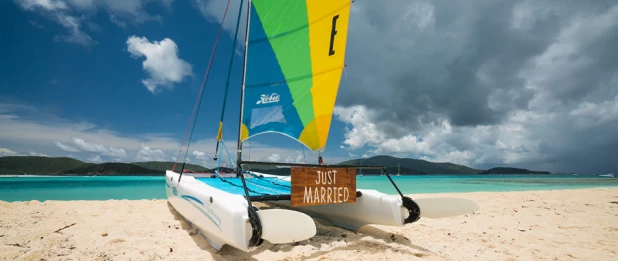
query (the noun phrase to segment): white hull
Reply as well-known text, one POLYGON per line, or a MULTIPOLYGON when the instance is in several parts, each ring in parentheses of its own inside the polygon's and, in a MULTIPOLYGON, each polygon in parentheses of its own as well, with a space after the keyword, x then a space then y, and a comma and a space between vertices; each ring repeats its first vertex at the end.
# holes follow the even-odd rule
MULTIPOLYGON (((179 187, 178 182, 179 174, 171 171, 166 171, 166 192, 168 200, 175 209, 190 223, 199 230, 202 234, 215 249, 220 250, 223 245, 227 244, 245 251, 249 249, 248 243, 252 235, 252 230, 247 212, 248 204, 243 196, 229 193, 207 185, 195 179, 190 172, 183 174, 179 187)), ((315 206, 292 208, 314 216, 326 219, 338 226, 355 230, 366 224, 375 224, 399 226, 403 225, 407 214, 406 208, 402 207, 401 199, 372 190, 359 190, 363 195, 357 198, 356 203, 315 206)), ((290 200, 269 202, 290 208, 290 200)), ((288 220, 293 225, 296 220, 288 220)), ((261 174, 265 176, 272 176, 267 174, 261 174)))
MULTIPOLYGON (((272 202, 273 203, 306 213, 312 216, 322 218, 328 220, 337 226, 356 231, 363 226, 371 224, 396 226, 400 226, 417 221, 419 217, 428 218, 443 218, 467 214, 478 210, 481 207, 473 201, 465 199, 440 197, 438 198, 423 198, 414 200, 407 198, 410 202, 405 205, 400 197, 382 193, 376 190, 360 189, 356 189, 363 194, 356 198, 356 202, 352 203, 295 207, 292 207, 289 200, 272 202), (414 216, 410 217, 411 211, 414 216), (410 207, 410 211, 406 206, 410 207)), ((268 177, 276 177, 282 180, 290 181, 292 177, 288 176, 284 177, 260 173, 255 173, 268 177)))
MULTIPOLYGON (((292 207, 289 200, 270 201, 269 203, 286 207, 297 211, 278 209, 258 210, 257 214, 260 220, 261 238, 276 244, 295 242, 313 237, 316 232, 315 223, 308 215, 325 219, 340 227, 356 231, 364 225, 372 224, 396 226, 401 226, 414 221, 419 217, 418 212, 406 222, 410 213, 404 204, 401 198, 373 190, 359 189, 362 194, 354 203, 292 207)), ((194 178, 190 173, 183 174, 180 185, 178 183, 179 174, 171 171, 166 171, 166 194, 170 203, 192 226, 196 227, 207 240, 215 249, 219 250, 226 244, 245 251, 249 250, 250 246, 249 242, 253 234, 253 227, 249 221, 248 204, 244 196, 229 193, 211 186, 194 178)), ((476 203, 466 200, 446 198, 439 199, 421 199, 416 202, 421 217, 439 218, 469 213, 478 209, 476 203)), ((291 177, 285 177, 253 172, 266 177, 275 177, 289 181, 291 177)))
POLYGON ((401 226, 405 224, 404 221, 408 215, 407 209, 402 206, 402 202, 400 198, 382 193, 375 190, 368 190, 358 189, 363 195, 357 198, 355 203, 325 205, 294 207, 290 206, 290 201, 277 201, 273 203, 306 213, 312 216, 322 218, 328 220, 337 226, 356 231, 364 225, 373 224, 396 226, 401 226))
MULTIPOLYGON (((213 187, 195 179, 190 172, 183 174, 179 185, 180 174, 170 171, 166 171, 166 193, 169 202, 189 223, 200 231, 213 248, 219 250, 226 244, 245 251, 249 250, 254 230, 249 218, 248 203, 243 196, 229 193, 213 187)), ((255 211, 260 224, 255 226, 261 231, 261 235, 256 232, 256 239, 269 241, 274 244, 295 242, 307 239, 314 236, 316 232, 315 222, 306 214, 289 210, 273 209, 255 211)))
MULTIPOLYGON (((289 200, 285 200, 270 202, 271 203, 303 212, 315 217, 319 217, 328 220, 337 226, 349 229, 355 231, 364 225, 373 224, 396 226, 401 226, 405 224, 404 220, 408 217, 408 210, 403 205, 401 198, 394 196, 382 193, 376 190, 356 189, 362 193, 362 196, 356 198, 356 202, 352 203, 295 207, 292 207, 289 200)), ((277 177, 283 180, 290 181, 291 177, 289 176, 284 177, 254 172, 256 174, 262 175, 266 177, 277 177)))
POLYGON ((248 250, 248 243, 252 234, 252 228, 249 222, 247 201, 241 196, 228 193, 215 188, 210 187, 199 181, 189 174, 182 174, 180 187, 178 183, 179 174, 171 171, 166 171, 166 192, 168 200, 173 207, 190 223, 199 230, 207 240, 215 249, 219 250, 226 244, 230 245, 239 249, 246 251, 248 250))

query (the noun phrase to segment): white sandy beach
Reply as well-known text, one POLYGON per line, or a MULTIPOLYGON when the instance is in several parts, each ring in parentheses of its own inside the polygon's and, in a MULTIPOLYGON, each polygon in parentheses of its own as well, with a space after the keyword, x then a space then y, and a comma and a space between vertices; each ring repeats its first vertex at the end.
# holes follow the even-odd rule
MULTIPOLYGON (((491 193, 486 192, 441 194, 472 199, 479 203, 482 209, 470 215, 438 220, 424 219, 404 227, 365 226, 357 233, 319 223, 316 237, 295 244, 275 245, 266 242, 248 253, 226 246, 219 252, 214 251, 201 236, 196 234, 164 200, 54 201, 40 202, 36 201, 8 203, 0 201, 0 257, 4 260, 294 260, 304 259, 313 260, 618 260, 618 188, 491 193)), ((431 197, 435 195, 413 195, 413 198, 431 197)))

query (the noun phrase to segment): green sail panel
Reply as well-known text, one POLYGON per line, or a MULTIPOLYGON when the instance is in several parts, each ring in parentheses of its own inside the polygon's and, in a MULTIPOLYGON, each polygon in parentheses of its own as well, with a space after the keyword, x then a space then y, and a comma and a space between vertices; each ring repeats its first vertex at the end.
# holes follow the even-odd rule
POLYGON ((286 135, 299 141, 312 150, 319 150, 325 147, 344 61, 350 2, 346 0, 279 1, 265 0, 252 0, 251 4, 247 56, 241 139, 245 140, 254 135, 269 132, 274 132, 286 135))

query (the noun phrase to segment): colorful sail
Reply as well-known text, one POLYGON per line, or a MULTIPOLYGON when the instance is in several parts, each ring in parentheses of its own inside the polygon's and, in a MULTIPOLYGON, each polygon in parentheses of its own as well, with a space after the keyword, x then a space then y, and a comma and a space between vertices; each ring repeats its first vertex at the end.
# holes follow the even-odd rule
POLYGON ((297 140, 312 150, 322 150, 326 145, 344 62, 351 0, 287 0, 283 1, 263 0, 251 1, 246 67, 241 138, 243 141, 253 136, 268 132, 274 132, 286 135, 297 140))

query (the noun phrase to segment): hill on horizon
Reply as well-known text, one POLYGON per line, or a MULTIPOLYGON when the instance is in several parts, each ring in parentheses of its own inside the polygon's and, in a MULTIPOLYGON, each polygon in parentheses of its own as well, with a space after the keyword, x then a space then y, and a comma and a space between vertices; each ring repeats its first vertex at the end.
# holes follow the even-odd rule
MULTIPOLYGON (((401 169, 406 168, 418 172, 428 174, 477 174, 483 171, 483 170, 474 169, 466 166, 450 163, 436 163, 423 160, 407 158, 401 158, 385 155, 374 156, 374 157, 359 159, 355 159, 342 162, 337 165, 381 165, 387 167, 393 167, 397 168, 399 162, 401 169)), ((401 174, 404 174, 403 169, 401 174)), ((412 173, 404 173, 407 174, 414 174, 412 173)), ((367 170, 363 170, 364 173, 367 170)))
POLYGON ((121 163, 109 162, 107 163, 95 164, 83 167, 81 167, 69 170, 61 171, 51 174, 67 175, 71 174, 78 175, 144 175, 164 175, 166 171, 148 169, 133 164, 121 163))
MULTIPOLYGON (((144 162, 132 162, 131 164, 145 168, 149 169, 162 171, 165 172, 166 170, 170 170, 174 167, 174 162, 156 161, 148 161, 144 162)), ((185 169, 187 170, 200 171, 208 171, 209 169, 204 167, 200 165, 185 163, 185 169)), ((182 166, 182 162, 178 162, 175 170, 179 171, 182 166)))
POLYGON ((91 165, 94 163, 88 163, 75 159, 67 157, 55 157, 33 156, 9 156, 5 157, 0 157, 0 174, 47 174, 55 172, 68 170, 91 165))
MULTIPOLYGON (((111 175, 120 174, 164 174, 166 170, 171 170, 175 162, 156 161, 138 162, 129 163, 109 162, 98 164, 84 162, 73 158, 63 157, 19 156, 0 157, 0 174, 32 174, 47 175, 55 173, 72 174, 107 174, 111 175)), ((450 163, 436 163, 423 160, 407 158, 401 158, 385 155, 381 155, 368 158, 348 160, 331 166, 342 165, 373 165, 386 166, 388 174, 396 174, 399 162, 402 175, 413 174, 552 174, 546 171, 533 171, 525 169, 502 167, 493 168, 489 170, 480 170, 461 165, 450 163)), ((270 174, 289 175, 291 169, 265 165, 245 165, 248 169, 270 174)), ((213 170, 197 164, 185 163, 185 169, 200 172, 212 172, 213 170)), ((380 173, 380 171, 365 169, 361 173, 371 175, 380 173)), ((177 164, 176 170, 180 171, 181 162, 177 164)))
POLYGON ((480 174, 551 174, 550 172, 544 171, 531 171, 527 169, 515 168, 496 167, 479 173, 480 174))

